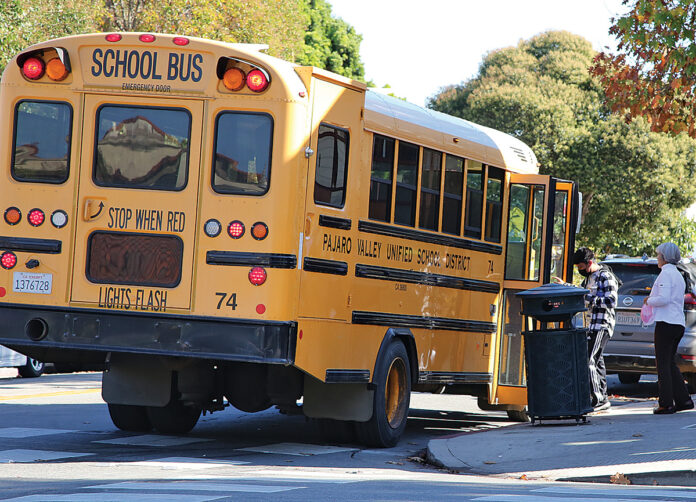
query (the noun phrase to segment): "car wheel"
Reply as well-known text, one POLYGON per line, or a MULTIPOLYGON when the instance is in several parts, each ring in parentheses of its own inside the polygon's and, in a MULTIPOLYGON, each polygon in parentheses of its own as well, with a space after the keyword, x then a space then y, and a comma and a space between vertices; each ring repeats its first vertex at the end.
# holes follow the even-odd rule
POLYGON ((201 409, 184 405, 180 400, 172 400, 169 404, 163 407, 146 407, 147 416, 151 424, 158 432, 166 434, 184 434, 190 432, 194 427, 198 421, 201 414, 201 409))
POLYGON ((683 375, 687 383, 689 393, 691 394, 696 393, 696 373, 684 373, 683 375))
POLYGON ((151 430, 152 426, 148 417, 145 406, 128 405, 114 404, 108 403, 108 410, 113 423, 118 428, 125 431, 136 432, 146 432, 151 430))
POLYGON ((642 374, 636 373, 629 373, 623 372, 618 374, 619 381, 623 384, 635 384, 639 382, 642 374))
POLYGON ((44 371, 44 363, 40 361, 36 360, 32 358, 27 358, 27 362, 25 365, 18 368, 19 375, 24 378, 33 378, 38 377, 42 375, 44 371))
POLYGON ((529 422, 530 418, 528 413, 526 408, 522 410, 507 410, 508 417, 511 421, 520 422, 529 422))
POLYGON ((373 413, 371 419, 366 422, 356 422, 355 426, 357 438, 365 445, 379 447, 392 447, 396 445, 406 427, 410 403, 411 383, 408 354, 403 343, 393 339, 380 359, 375 371, 374 382, 375 386, 373 402, 373 413))

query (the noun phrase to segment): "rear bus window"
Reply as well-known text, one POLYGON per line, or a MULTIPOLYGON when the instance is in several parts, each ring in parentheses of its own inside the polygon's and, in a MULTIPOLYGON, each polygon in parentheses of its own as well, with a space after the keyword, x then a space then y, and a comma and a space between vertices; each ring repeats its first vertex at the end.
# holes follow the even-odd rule
POLYGON ((225 112, 218 115, 216 123, 215 142, 215 152, 213 162, 213 188, 217 193, 254 195, 261 195, 268 192, 271 161, 271 152, 273 121, 269 115, 258 113, 225 112))
POLYGON ((335 127, 322 124, 319 126, 315 176, 314 197, 315 203, 340 208, 344 206, 346 193, 346 177, 348 165, 348 156, 349 138, 348 131, 335 127))
POLYGON ((97 132, 93 178, 95 183, 100 186, 165 190, 182 190, 187 182, 187 178, 191 122, 191 117, 188 111, 181 109, 118 106, 101 106, 97 112, 97 132))
POLYGON ((11 172, 13 178, 19 181, 55 183, 61 183, 66 181, 69 173, 72 109, 70 105, 66 103, 39 101, 22 101, 17 104, 15 111, 15 125, 11 172))

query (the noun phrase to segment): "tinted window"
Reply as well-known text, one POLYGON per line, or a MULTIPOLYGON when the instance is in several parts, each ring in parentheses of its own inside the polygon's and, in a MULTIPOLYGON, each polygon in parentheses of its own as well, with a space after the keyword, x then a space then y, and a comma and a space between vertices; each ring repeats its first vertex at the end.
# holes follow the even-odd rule
POLYGON ((399 147, 397 171, 396 197, 395 208, 395 223, 411 226, 415 226, 416 197, 417 191, 419 150, 419 146, 410 143, 400 142, 399 147))
POLYGON ((371 171, 369 214, 370 219, 389 222, 391 218, 391 201, 393 170, 395 143, 394 139, 378 135, 374 135, 371 171))
POLYGON ((465 236, 480 239, 481 237, 481 226, 483 203, 483 167, 481 163, 473 161, 468 161, 466 180, 467 180, 466 191, 465 232, 465 236))
POLYGON ((440 186, 442 166, 442 153, 425 148, 424 147, 423 154, 421 176, 421 191, 420 208, 419 227, 431 230, 438 230, 438 223, 440 195, 440 186))
POLYGON ((269 115, 248 113, 226 112, 217 116, 216 131, 215 154, 213 162, 213 187, 215 191, 221 193, 259 195, 266 193, 268 189, 271 163, 271 150, 273 122, 269 115))
POLYGON ((319 128, 315 176, 314 199, 315 203, 338 207, 343 207, 345 201, 346 175, 348 164, 348 152, 349 136, 347 131, 322 124, 319 128))
POLYGON ((488 167, 488 174, 486 196, 486 215, 485 240, 493 242, 500 242, 501 238, 502 215, 503 197, 503 187, 504 173, 500 168, 488 167))
POLYGON ((166 190, 181 190, 186 186, 191 123, 190 115, 186 110, 158 108, 115 106, 101 106, 97 112, 96 151, 94 165, 93 178, 96 184, 101 186, 166 190))
POLYGON ((11 172, 14 179, 21 181, 59 183, 67 181, 69 169, 72 114, 72 108, 65 103, 28 101, 21 101, 15 108, 15 131, 13 147, 11 172))
POLYGON ((660 271, 656 264, 619 264, 607 263, 613 272, 623 283, 619 288, 618 294, 623 295, 649 295, 653 285, 660 271))
POLYGON ((461 224, 461 211, 463 187, 463 175, 464 159, 447 154, 445 164, 445 173, 442 216, 442 231, 450 234, 459 235, 461 224))

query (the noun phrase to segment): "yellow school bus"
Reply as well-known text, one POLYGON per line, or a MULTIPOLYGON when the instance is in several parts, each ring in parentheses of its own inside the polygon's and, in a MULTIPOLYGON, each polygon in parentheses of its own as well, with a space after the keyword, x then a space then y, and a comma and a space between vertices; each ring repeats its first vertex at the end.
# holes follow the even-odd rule
POLYGON ((111 33, 71 36, 31 46, 8 63, 0 85, 0 201, 4 204, 0 235, 0 343, 39 360, 106 364, 101 392, 116 427, 130 431, 189 432, 203 413, 221 410, 229 405, 251 413, 275 406, 287 413, 304 413, 330 432, 342 431, 365 445, 394 446, 405 428, 411 391, 467 393, 478 397, 480 405, 522 415, 526 400, 518 291, 546 283, 552 275, 569 280, 579 197, 574 183, 540 175, 534 153, 520 141, 506 134, 371 91, 363 84, 317 68, 300 66, 265 55, 262 46, 225 43, 163 34, 111 33))

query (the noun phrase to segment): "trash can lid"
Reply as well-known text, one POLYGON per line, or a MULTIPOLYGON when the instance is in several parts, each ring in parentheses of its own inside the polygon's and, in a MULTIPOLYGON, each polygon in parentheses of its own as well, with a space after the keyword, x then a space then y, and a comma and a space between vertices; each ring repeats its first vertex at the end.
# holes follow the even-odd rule
POLYGON ((584 296, 591 292, 587 289, 566 284, 561 284, 549 283, 517 293, 516 296, 529 298, 542 297, 557 297, 584 296))

